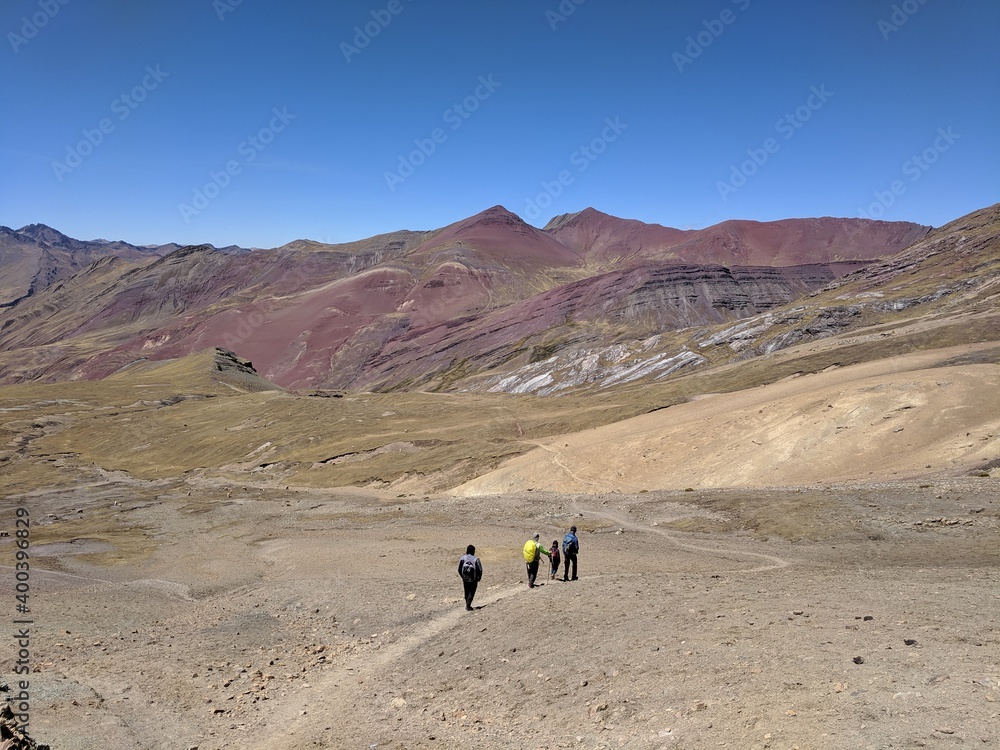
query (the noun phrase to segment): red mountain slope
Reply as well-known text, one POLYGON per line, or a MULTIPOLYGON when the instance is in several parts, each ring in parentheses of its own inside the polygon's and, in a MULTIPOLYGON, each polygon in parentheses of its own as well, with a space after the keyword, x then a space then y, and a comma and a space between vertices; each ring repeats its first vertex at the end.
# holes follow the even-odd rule
POLYGON ((591 261, 657 259, 728 265, 766 265, 783 266, 878 258, 893 254, 924 237, 930 228, 906 222, 888 222, 840 218, 794 219, 772 222, 731 220, 704 229, 684 231, 610 216, 590 208, 578 213, 556 217, 546 227, 547 232, 591 261))
POLYGON ((661 330, 733 320, 789 301, 856 267, 828 263, 831 258, 871 257, 877 248, 894 253, 910 235, 923 235, 926 227, 846 220, 792 220, 767 224, 732 222, 692 233, 608 216, 592 209, 552 221, 546 230, 535 229, 499 205, 434 232, 398 232, 338 246, 299 240, 280 248, 232 254, 206 246, 183 248, 139 267, 125 260, 93 264, 70 278, 50 284, 0 311, 0 381, 103 377, 139 358, 166 359, 220 345, 252 360, 261 375, 283 386, 300 388, 415 385, 468 362, 484 368, 512 359, 563 334, 573 338, 572 321, 586 321, 590 338, 642 336, 661 330), (808 267, 778 268, 784 261, 816 255, 817 262, 808 267), (742 266, 731 261, 738 255, 765 259, 764 267, 742 266), (727 259, 725 263, 706 264, 701 256, 727 259), (698 263, 677 261, 688 256, 700 258, 698 263))

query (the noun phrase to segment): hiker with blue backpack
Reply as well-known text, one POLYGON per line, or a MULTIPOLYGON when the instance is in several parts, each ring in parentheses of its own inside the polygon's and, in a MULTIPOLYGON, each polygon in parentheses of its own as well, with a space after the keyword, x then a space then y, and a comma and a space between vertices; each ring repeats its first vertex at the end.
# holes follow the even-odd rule
POLYGON ((482 577, 482 563, 475 555, 475 546, 471 544, 467 546, 466 554, 462 555, 458 562, 458 573, 463 581, 466 611, 473 611, 472 603, 478 584, 482 577))
POLYGON ((564 537, 562 545, 562 549, 564 558, 564 574, 563 581, 578 579, 577 570, 577 556, 579 549, 579 541, 576 535, 577 527, 574 525, 564 537), (570 579, 570 566, 572 562, 572 576, 570 579))

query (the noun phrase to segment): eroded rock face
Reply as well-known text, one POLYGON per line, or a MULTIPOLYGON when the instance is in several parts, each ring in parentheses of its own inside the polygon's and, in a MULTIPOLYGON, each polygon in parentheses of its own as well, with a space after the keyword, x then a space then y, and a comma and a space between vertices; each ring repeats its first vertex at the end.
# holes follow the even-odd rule
POLYGON ((0 750, 49 750, 49 746, 44 744, 37 744, 19 725, 8 702, 0 711, 0 750))
MULTIPOLYGON (((540 231, 499 205, 434 232, 401 231, 335 247, 302 240, 271 250, 224 252, 207 245, 181 248, 162 256, 124 257, 124 249, 66 277, 65 266, 52 261, 49 276, 36 281, 32 293, 0 310, 0 382, 101 378, 140 358, 167 360, 218 345, 253 361, 261 376, 291 388, 413 387, 435 379, 446 385, 492 368, 521 367, 576 348, 583 359, 613 343, 607 338, 641 340, 664 330, 731 322, 794 300, 927 232, 916 225, 829 219, 792 220, 772 223, 730 222, 703 230, 683 231, 613 217, 591 210, 556 218, 540 231)), ((43 227, 33 235, 9 231, 19 243, 38 242, 38 258, 84 252, 76 241, 43 227)))
MULTIPOLYGON (((700 351, 713 346, 727 346, 742 357, 751 357, 776 351, 802 342, 825 338, 859 326, 866 320, 891 319, 897 313, 916 315, 929 310, 940 316, 990 314, 996 309, 993 290, 1000 276, 1000 203, 968 215, 932 232, 906 250, 886 259, 867 264, 831 282, 819 296, 810 295, 799 304, 749 318, 733 326, 714 332, 696 345, 700 351)), ((880 338, 893 336, 890 330, 875 334, 880 338)))
MULTIPOLYGON (((422 328, 411 328, 405 335, 381 342, 378 353, 357 351, 370 359, 363 363, 341 358, 330 372, 335 382, 353 379, 351 386, 394 388, 405 382, 416 384, 456 369, 459 377, 511 364, 530 364, 532 359, 545 358, 559 350, 580 350, 571 358, 584 360, 604 343, 591 328, 579 329, 577 323, 607 324, 640 340, 664 330, 719 323, 754 315, 790 301, 837 278, 834 270, 822 265, 794 268, 730 268, 679 263, 648 264, 567 284, 496 311, 422 328)), ((487 390, 494 390, 507 380, 490 381, 487 390)), ((555 381, 526 389, 532 392, 551 386, 555 381)))
POLYGON ((705 363, 707 358, 689 350, 682 350, 676 353, 658 352, 650 354, 649 349, 655 342, 647 340, 627 345, 619 344, 604 347, 572 349, 552 356, 542 361, 530 363, 504 374, 487 376, 475 384, 475 390, 516 394, 553 395, 571 388, 586 386, 605 388, 645 378, 656 380, 666 377, 686 367, 705 363))

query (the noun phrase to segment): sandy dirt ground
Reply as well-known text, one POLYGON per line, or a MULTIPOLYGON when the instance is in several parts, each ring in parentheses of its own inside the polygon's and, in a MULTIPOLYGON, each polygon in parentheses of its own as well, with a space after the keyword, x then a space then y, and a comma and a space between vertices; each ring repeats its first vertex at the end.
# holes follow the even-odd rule
MULTIPOLYGON (((31 519, 30 734, 59 750, 181 748, 830 748, 999 747, 1000 743, 1000 555, 997 480, 979 477, 802 487, 576 494, 532 492, 464 498, 259 486, 228 486, 191 477, 148 482, 94 470, 70 489, 41 489, 3 498, 5 538, 0 538, 0 590, 14 620, 14 512, 28 507, 31 519), (536 530, 546 543, 561 536, 571 523, 581 529, 580 580, 528 589, 519 547, 536 530), (468 543, 476 544, 486 571, 472 613, 464 611, 456 561, 468 543)), ((16 649, 12 641, 0 651, 3 679, 13 685, 16 649)))
POLYGON ((723 394, 705 394, 696 399, 604 426, 538 442, 539 447, 453 490, 456 495, 492 494, 530 490, 638 492, 642 490, 787 485, 809 485, 819 482, 869 481, 875 478, 920 478, 993 465, 1000 450, 1000 369, 994 364, 953 365, 955 358, 972 356, 983 347, 952 347, 790 377, 769 385, 723 394))

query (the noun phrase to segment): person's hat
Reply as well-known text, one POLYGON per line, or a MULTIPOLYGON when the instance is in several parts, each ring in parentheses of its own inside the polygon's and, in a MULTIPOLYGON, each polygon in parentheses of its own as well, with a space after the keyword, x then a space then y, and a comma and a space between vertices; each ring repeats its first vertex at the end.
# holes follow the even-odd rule
POLYGON ((533 539, 537 541, 540 537, 540 533, 536 533, 533 535, 533 539))

